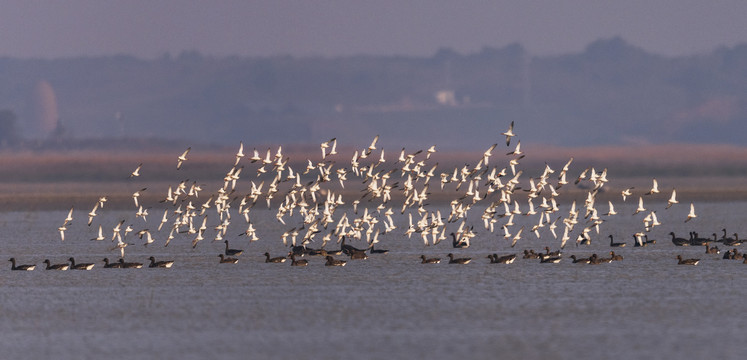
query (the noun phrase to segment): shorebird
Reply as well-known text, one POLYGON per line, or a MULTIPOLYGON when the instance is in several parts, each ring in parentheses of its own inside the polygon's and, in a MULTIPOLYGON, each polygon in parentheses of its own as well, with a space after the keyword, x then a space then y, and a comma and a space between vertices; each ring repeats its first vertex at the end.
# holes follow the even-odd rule
POLYGON ((514 132, 513 131, 514 125, 514 121, 512 121, 510 125, 508 130, 501 134, 506 136, 506 146, 510 146, 511 137, 515 136, 514 132))
POLYGON ((140 176, 140 173, 139 173, 143 164, 141 163, 135 168, 137 169, 133 170, 129 176, 129 178, 136 177, 140 176))
POLYGON ((237 156, 236 157, 234 165, 235 167, 245 155, 243 152, 244 146, 243 147, 243 142, 240 142, 239 150, 238 151, 235 156, 237 156))
POLYGON ((639 201, 638 206, 637 208, 633 214, 634 215, 638 214, 638 213, 646 211, 646 210, 643 204, 643 200, 642 197, 639 197, 639 201))
POLYGON ((178 171, 181 167, 182 166, 183 162, 187 160, 187 154, 190 152, 191 148, 192 147, 188 147, 177 159, 177 166, 176 168, 178 171))
POLYGON ((630 188, 628 188, 622 191, 621 194, 624 202, 625 201, 627 197, 632 195, 632 189, 635 189, 632 187, 630 188))
POLYGON ((103 232, 102 225, 99 225, 98 234, 99 235, 95 238, 90 239, 90 240, 95 241, 101 241, 105 239, 103 232))
POLYGON ((71 207, 67 216, 64 221, 63 226, 73 221, 73 213, 74 207, 71 207))
POLYGON ((687 214, 687 219, 683 222, 687 222, 698 216, 695 213, 694 209, 694 205, 692 202, 690 205, 690 211, 688 215, 687 214))
POLYGON ((96 212, 99 206, 99 202, 96 202, 92 210, 88 213, 88 220, 87 225, 89 226, 91 225, 94 218, 97 214, 96 212))
POLYGON ((664 208, 666 209, 670 208, 673 204, 676 204, 680 202, 676 200, 676 190, 674 189, 673 188, 672 193, 670 198, 667 202, 667 206, 664 208))
POLYGON ((135 207, 139 207, 139 204, 138 199, 141 195, 141 191, 142 192, 148 189, 147 188, 143 188, 133 193, 132 196, 135 206, 135 207))
POLYGON ((660 192, 658 188, 658 183, 656 179, 657 178, 653 178, 653 183, 652 187, 650 191, 644 194, 645 195, 657 194, 660 192))
POLYGON ((64 241, 65 239, 65 232, 67 229, 65 225, 63 224, 62 226, 58 227, 57 231, 58 230, 59 231, 61 239, 61 241, 64 241))

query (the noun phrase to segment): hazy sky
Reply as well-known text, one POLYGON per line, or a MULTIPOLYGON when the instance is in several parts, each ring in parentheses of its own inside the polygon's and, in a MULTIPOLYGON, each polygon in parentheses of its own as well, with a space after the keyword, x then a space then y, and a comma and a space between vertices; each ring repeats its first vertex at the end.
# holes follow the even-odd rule
POLYGON ((361 54, 430 56, 440 47, 448 47, 464 53, 478 51, 484 46, 501 47, 514 42, 522 43, 531 53, 542 55, 581 51, 590 41, 619 35, 633 44, 664 55, 682 55, 709 51, 719 46, 747 42, 747 0, 627 0, 613 3, 596 0, 526 0, 508 1, 440 0, 418 1, 390 0, 267 0, 205 1, 183 0, 64 0, 0 0, 0 56, 53 58, 86 55, 129 54, 144 58, 153 58, 168 53, 175 55, 184 50, 198 50, 204 54, 220 56, 235 54, 245 56, 288 54, 329 56, 361 54))

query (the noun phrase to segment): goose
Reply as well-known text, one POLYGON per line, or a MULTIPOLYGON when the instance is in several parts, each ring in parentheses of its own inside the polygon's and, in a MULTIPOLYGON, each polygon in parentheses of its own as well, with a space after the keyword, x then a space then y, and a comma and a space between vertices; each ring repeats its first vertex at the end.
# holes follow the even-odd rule
POLYGON ((373 244, 370 249, 370 253, 374 254, 375 253, 382 254, 390 252, 388 251, 390 250, 382 249, 374 249, 374 248, 373 244))
POLYGON ((710 240, 711 239, 705 238, 703 238, 699 237, 697 232, 692 232, 692 236, 691 243, 692 246, 703 246, 707 244, 710 240))
POLYGON ((721 238, 722 239, 720 239, 716 241, 724 243, 726 241, 730 241, 734 239, 732 238, 728 238, 727 236, 727 232, 725 228, 723 229, 722 230, 723 234, 721 238))
POLYGON ((558 263, 560 262, 562 258, 559 256, 547 256, 542 258, 541 257, 540 263, 558 263))
POLYGON ((424 264, 435 264, 440 263, 441 259, 439 258, 426 258, 425 254, 420 256, 421 260, 421 263, 424 264))
POLYGON ((555 251, 551 252, 550 251, 549 247, 545 246, 547 247, 544 248, 546 252, 545 255, 547 256, 558 257, 562 256, 560 250, 555 251))
POLYGON ((267 252, 263 253, 266 257, 265 263, 282 263, 286 261, 286 257, 277 257, 271 258, 269 253, 267 252))
POLYGON ((297 260, 296 261, 295 256, 293 253, 289 253, 289 257, 291 258, 291 266, 307 266, 308 264, 308 260, 304 259, 297 260))
POLYGON ((105 258, 103 259, 104 263, 104 268, 121 268, 122 266, 123 265, 119 262, 110 263, 108 258, 105 258))
POLYGON ((743 256, 742 256, 744 260, 743 259, 743 264, 747 264, 747 254, 743 254, 743 256))
POLYGON ((626 243, 622 242, 615 243, 613 240, 613 235, 609 235, 610 241, 610 246, 613 247, 625 247, 626 245, 626 243))
POLYGON ((633 234, 634 242, 634 247, 643 247, 647 246, 643 239, 643 234, 637 233, 635 234, 633 234))
POLYGON ((120 262, 122 268, 134 268, 139 269, 143 267, 143 263, 133 262, 125 262, 123 258, 120 258, 119 260, 119 264, 120 262))
POLYGON ((677 255, 678 263, 680 265, 696 265, 699 263, 700 259, 693 259, 695 258, 687 259, 683 259, 681 255, 677 255))
POLYGON ((590 258, 589 259, 589 264, 594 265, 598 265, 602 263, 601 259, 595 254, 592 254, 590 258))
POLYGON ((733 249, 725 252, 723 259, 727 260, 731 260, 738 259, 738 252, 736 248, 733 249))
POLYGON ((36 266, 35 264, 25 265, 16 265, 16 259, 14 258, 10 258, 9 260, 12 264, 12 270, 30 271, 34 270, 36 266))
POLYGON ((681 238, 677 238, 674 233, 675 232, 671 232, 668 234, 672 236, 672 243, 676 246, 688 246, 690 245, 690 241, 687 239, 681 238))
POLYGON ((515 254, 504 255, 499 257, 497 254, 493 254, 489 256, 491 263, 502 264, 510 264, 514 262, 516 258, 515 254))
POLYGON ((590 262, 590 257, 586 258, 581 258, 577 259, 575 255, 571 255, 570 257, 573 261, 573 263, 578 263, 589 264, 590 262))
POLYGON ((150 256, 152 257, 149 257, 150 262, 149 267, 152 268, 157 268, 155 267, 164 268, 171 268, 174 263, 174 261, 172 260, 168 260, 156 261, 154 256, 150 256))
POLYGON ((453 248, 468 248, 469 246, 469 242, 460 239, 458 240, 455 233, 454 234, 453 232, 449 234, 452 236, 452 244, 453 248))
POLYGON ((526 259, 536 259, 540 258, 540 255, 534 252, 534 250, 524 250, 524 253, 523 258, 526 259))
POLYGON ((229 263, 234 264, 238 262, 238 260, 237 258, 229 257, 225 257, 224 254, 219 254, 220 259, 219 263, 229 263))
POLYGON ((338 249, 334 250, 325 250, 327 255, 335 255, 333 256, 341 255, 344 253, 342 249, 338 249))
POLYGON ((71 257, 69 258, 70 264, 71 262, 70 268, 76 270, 90 270, 94 267, 94 263, 82 263, 76 264, 74 259, 75 258, 71 257))
POLYGON ((705 253, 708 254, 719 254, 720 252, 720 250, 716 246, 709 248, 709 243, 706 243, 705 246, 705 253))
POLYGON ((621 255, 615 254, 614 251, 610 251, 610 254, 612 261, 621 261, 623 260, 623 256, 621 255))
POLYGON ((243 250, 239 249, 230 249, 229 246, 228 240, 224 240, 225 246, 225 255, 228 256, 238 256, 242 254, 243 252, 243 250))
POLYGON ((350 252, 350 258, 356 260, 354 259, 364 260, 368 258, 367 254, 365 252, 359 251, 353 251, 355 252, 350 252))
POLYGON ((350 245, 345 244, 346 239, 344 235, 342 238, 341 245, 341 249, 346 255, 350 255, 353 252, 363 252, 366 250, 364 249, 359 249, 354 247, 350 245))
POLYGON ((447 256, 449 257, 449 264, 468 264, 471 260, 471 258, 454 258, 454 255, 451 253, 450 252, 447 256))
POLYGON ((46 270, 58 270, 62 271, 70 269, 69 268, 69 264, 65 263, 57 264, 51 264, 49 260, 45 259, 43 263, 46 264, 46 270))
POLYGON ((648 239, 648 235, 646 234, 644 234, 644 240, 645 238, 644 244, 648 245, 651 244, 651 245, 656 244, 656 240, 654 239, 648 239))
MULTIPOLYGON (((322 249, 312 249, 308 248, 305 253, 311 256, 321 256, 326 257, 327 255, 331 255, 326 250, 322 249)), ((335 254, 338 255, 340 254, 335 254)))
POLYGON ((726 246, 738 246, 742 244, 742 243, 738 238, 738 234, 736 233, 734 233, 734 239, 728 238, 729 239, 724 239, 723 244, 726 246))
POLYGON ((327 262, 326 260, 325 266, 345 266, 347 261, 335 259, 331 256, 327 255, 326 257, 327 262))

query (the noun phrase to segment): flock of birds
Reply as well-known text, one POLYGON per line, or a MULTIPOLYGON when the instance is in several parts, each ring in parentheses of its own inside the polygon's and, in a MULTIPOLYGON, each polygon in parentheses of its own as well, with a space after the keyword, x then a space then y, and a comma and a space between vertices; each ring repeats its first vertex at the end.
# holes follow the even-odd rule
MULTIPOLYGON (((125 253, 136 236, 146 247, 159 243, 168 246, 173 241, 190 242, 193 249, 206 239, 226 244, 218 263, 236 263, 243 250, 230 248, 227 237, 238 232, 252 243, 260 240, 251 210, 263 205, 274 212, 274 219, 286 230, 276 236, 288 250, 288 256, 272 257, 265 252, 266 262, 281 263, 289 259, 294 266, 307 266, 306 256, 321 256, 329 266, 344 266, 347 262, 333 257, 344 254, 353 259, 365 259, 371 254, 388 252, 375 247, 384 236, 419 237, 425 246, 433 246, 450 238, 453 249, 467 248, 480 231, 475 226, 485 228, 480 238, 503 239, 513 247, 526 236, 549 237, 562 250, 570 240, 577 245, 588 245, 606 223, 616 216, 634 216, 640 221, 640 228, 633 232, 634 246, 642 247, 655 243, 646 236, 654 228, 662 225, 656 213, 681 205, 673 188, 663 209, 650 209, 646 203, 662 192, 656 179, 652 179, 651 188, 636 194, 633 187, 620 191, 622 202, 637 197, 637 207, 632 214, 618 214, 611 199, 600 206, 596 198, 608 182, 607 169, 584 168, 578 175, 571 175, 572 157, 558 170, 547 164, 537 176, 525 176, 520 163, 525 156, 519 140, 510 148, 515 135, 513 121, 508 130, 501 133, 509 150, 502 159, 496 159, 498 143, 489 147, 471 164, 442 170, 431 158, 437 147, 409 152, 403 147, 396 159, 388 158, 378 144, 378 136, 367 146, 344 158, 338 153, 336 137, 320 144, 321 157, 306 158, 304 169, 294 169, 281 147, 261 152, 255 148, 248 157, 241 142, 221 186, 206 196, 198 181, 183 180, 168 187, 158 205, 141 204, 140 197, 149 188, 143 187, 133 193, 134 219, 122 219, 109 228, 110 236, 106 236, 104 224, 94 224, 107 201, 107 196, 100 197, 87 214, 87 226, 96 232, 93 242, 111 241, 110 251, 119 251, 120 259, 114 262, 104 259, 104 268, 141 268, 144 264, 124 261, 125 253), (572 202, 567 213, 561 212, 557 200, 564 185, 583 190, 583 197, 572 202), (448 207, 430 207, 428 201, 435 189, 453 197, 448 207), (148 216, 160 205, 160 221, 152 223, 148 216), (350 245, 346 240, 366 244, 360 248, 350 245), (330 242, 340 244, 337 250, 327 249, 330 242), (405 224, 395 222, 395 216, 409 221, 405 224), (242 175, 254 171, 244 182, 242 175), (144 224, 137 231, 134 222, 144 224)), ((707 250, 709 242, 721 242, 729 246, 739 246, 738 238, 727 238, 725 229, 723 237, 703 240, 692 232, 689 240, 671 234, 674 245, 705 245, 707 250)), ((542 262, 557 263, 562 257, 560 250, 551 253, 549 245, 544 252, 525 251, 524 258, 537 258, 542 262)), ((68 263, 54 264, 45 259, 47 270, 92 269, 93 263, 77 264, 72 256, 68 263)), ((611 252, 609 259, 592 255, 573 262, 596 264, 621 259, 611 252)), ((72 206, 58 231, 62 242, 75 217, 72 206)), ((517 255, 490 254, 490 263, 512 263, 517 255)), ((176 158, 177 171, 188 165, 190 147, 176 158)), ((169 268, 174 261, 157 261, 151 256, 149 267, 169 268)), ((689 213, 679 221, 689 222, 697 217, 694 204, 689 202, 689 213)), ((449 263, 466 264, 472 259, 449 254, 449 263)), ((12 257, 12 270, 33 270, 34 265, 18 265, 12 257)), ((133 183, 141 174, 142 162, 128 176, 133 183)), ((678 258, 678 263, 696 265, 698 260, 678 258)), ((440 259, 423 256, 422 263, 439 263, 440 259)), ((727 252, 735 259, 744 257, 735 250, 727 252)), ((610 246, 617 247, 625 243, 615 243, 610 234, 610 246)))

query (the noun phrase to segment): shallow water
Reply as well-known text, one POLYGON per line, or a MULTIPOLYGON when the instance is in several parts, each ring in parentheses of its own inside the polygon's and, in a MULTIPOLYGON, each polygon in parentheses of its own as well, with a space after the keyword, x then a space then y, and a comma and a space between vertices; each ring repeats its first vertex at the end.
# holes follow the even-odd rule
MULTIPOLYGON (((286 251, 277 235, 286 228, 274 221, 272 213, 256 210, 252 212, 262 240, 249 244, 245 238, 230 235, 231 246, 246 250, 236 265, 217 263, 225 244, 207 239, 192 250, 189 238, 176 238, 168 248, 162 246, 167 231, 156 233, 157 243, 146 248, 138 238, 127 250, 127 260, 145 262, 149 255, 177 260, 172 269, 103 269, 102 257, 117 258, 117 253, 108 250, 113 243, 89 241, 96 229, 86 227, 82 210, 61 243, 55 230, 68 211, 8 212, 1 215, 2 255, 40 266, 33 272, 2 270, 0 326, 4 335, 0 340, 5 358, 53 356, 59 358, 113 356, 117 358, 137 356, 189 359, 218 358, 386 358, 390 357, 538 359, 545 358, 742 358, 740 346, 746 327, 741 312, 747 284, 747 265, 704 253, 704 247, 674 247, 667 234, 674 230, 680 237, 691 231, 721 234, 721 228, 740 233, 747 203, 698 203, 699 218, 684 225, 685 206, 659 212, 663 224, 650 233, 659 242, 651 247, 633 249, 629 235, 638 230, 640 220, 626 204, 617 207, 621 215, 605 224, 590 247, 567 244, 561 264, 540 264, 538 260, 517 259, 512 265, 488 264, 487 253, 518 253, 525 249, 557 248, 560 243, 545 232, 539 240, 527 232, 514 249, 501 236, 483 231, 479 222, 474 224, 479 235, 468 249, 452 249, 448 243, 425 247, 420 239, 401 236, 408 222, 399 217, 400 230, 379 239, 389 253, 351 261, 343 268, 324 267, 322 258, 310 257, 307 269, 263 262, 265 250, 277 257, 286 251), (629 246, 614 250, 625 257, 624 261, 596 266, 572 264, 569 255, 607 254, 609 233, 629 246), (42 271, 41 261, 63 262, 72 255, 80 262, 96 262, 93 271, 42 271), (419 254, 444 257, 449 252, 474 258, 469 265, 420 265, 419 254), (676 255, 702 258, 699 266, 677 266, 676 255)), ((137 230, 147 225, 127 212, 104 210, 96 222, 104 224, 105 236, 119 219, 129 218, 137 230)), ((153 211, 148 226, 156 227, 158 211, 153 211)))

